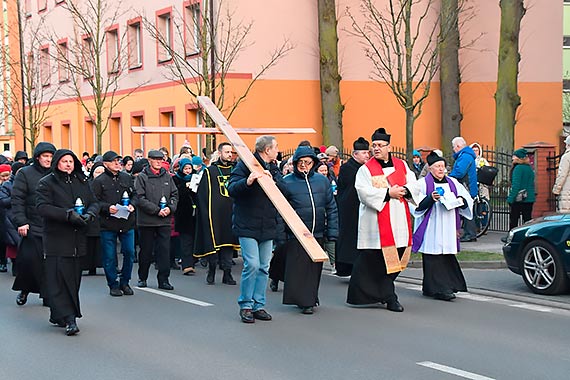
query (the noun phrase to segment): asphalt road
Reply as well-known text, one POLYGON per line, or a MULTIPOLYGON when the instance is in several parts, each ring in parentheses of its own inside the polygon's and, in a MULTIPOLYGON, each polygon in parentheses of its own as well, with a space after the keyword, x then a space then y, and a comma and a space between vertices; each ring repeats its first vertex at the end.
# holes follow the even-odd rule
MULTIPOLYGON (((81 289, 83 318, 78 321, 81 333, 74 337, 64 337, 63 330, 48 324, 48 311, 35 295, 30 297, 27 305, 18 308, 15 303, 16 292, 10 291, 12 276, 0 274, 1 366, 0 379, 231 379, 463 379, 566 379, 570 370, 569 330, 570 310, 541 306, 533 303, 471 293, 463 294, 453 302, 436 301, 422 296, 419 286, 409 281, 398 283, 397 288, 405 312, 393 313, 382 308, 352 308, 345 304, 347 281, 323 273, 320 295, 322 304, 312 316, 302 315, 297 308, 280 304, 282 292, 268 292, 268 310, 274 317, 273 321, 245 325, 239 321, 237 304, 238 286, 220 285, 221 271, 214 286, 205 285, 205 270, 201 269, 195 277, 183 277, 179 271, 172 274, 173 292, 153 293, 136 289, 134 296, 113 298, 108 295, 103 275, 84 277, 81 289)), ((151 274, 149 291, 156 290, 156 283, 151 274)))

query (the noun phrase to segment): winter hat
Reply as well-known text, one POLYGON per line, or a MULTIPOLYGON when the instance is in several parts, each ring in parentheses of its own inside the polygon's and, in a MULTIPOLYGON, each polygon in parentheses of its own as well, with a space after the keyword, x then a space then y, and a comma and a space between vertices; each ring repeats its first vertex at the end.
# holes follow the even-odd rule
POLYGON ((443 161, 445 164, 445 159, 436 153, 437 152, 432 151, 426 158, 428 165, 430 165, 430 166, 439 161, 443 161))
POLYGON ((11 166, 8 164, 1 164, 0 167, 0 173, 7 172, 11 172, 11 166))
POLYGON ((38 157, 43 153, 48 152, 53 154, 57 151, 54 145, 48 142, 41 142, 36 145, 36 146, 33 153, 34 158, 38 157))
POLYGON ((317 157, 319 161, 323 159, 328 159, 328 155, 325 153, 319 153, 317 156, 317 157))
POLYGON ((527 157, 528 153, 527 149, 521 148, 516 150, 513 153, 513 155, 521 159, 523 159, 527 157))
POLYGON ((325 145, 321 145, 319 148, 320 153, 325 153, 327 148, 325 145))
POLYGON ((7 158, 10 159, 14 158, 13 157, 12 153, 10 152, 12 151, 7 150, 3 152, 2 151, 2 155, 7 158))
POLYGON ((368 151, 369 149, 369 142, 363 137, 359 137, 353 144, 353 150, 357 151, 362 150, 368 151))
POLYGON ((203 165, 203 160, 198 156, 193 156, 191 160, 191 164, 194 166, 203 165))
POLYGON ((413 152, 412 156, 415 157, 416 157, 416 156, 421 158, 421 155, 419 151, 417 150, 413 150, 413 152))
POLYGON ((132 175, 137 174, 143 171, 143 170, 148 164, 148 160, 144 158, 134 162, 131 172, 132 175))
POLYGON ((26 165, 20 162, 15 162, 12 166, 11 170, 13 175, 16 175, 17 171, 22 168, 26 166, 26 165))
POLYGON ((105 152, 102 157, 103 162, 111 162, 118 158, 118 159, 122 159, 122 156, 115 152, 110 150, 110 151, 105 152))
POLYGON ((391 135, 386 132, 385 128, 378 128, 372 135, 371 140, 374 141, 379 141, 377 140, 385 141, 389 143, 390 141, 391 135))
POLYGON ((329 156, 337 156, 339 151, 337 147, 333 145, 330 145, 325 151, 325 153, 329 156))
POLYGON ((26 152, 24 151, 17 151, 15 156, 14 160, 17 161, 21 159, 25 159, 26 161, 28 160, 28 156, 26 152))

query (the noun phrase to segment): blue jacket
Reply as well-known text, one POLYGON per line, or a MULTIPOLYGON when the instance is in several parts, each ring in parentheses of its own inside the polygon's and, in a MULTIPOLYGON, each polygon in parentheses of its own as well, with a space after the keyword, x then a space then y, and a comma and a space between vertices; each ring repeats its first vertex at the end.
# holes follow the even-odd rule
MULTIPOLYGON (((231 173, 228 186, 228 192, 233 199, 232 230, 237 237, 246 237, 255 239, 260 242, 275 239, 277 232, 277 211, 261 187, 256 181, 250 186, 247 185, 247 179, 251 172, 247 167, 243 161, 239 161, 231 173)), ((282 177, 278 169, 275 165, 271 166, 263 161, 256 152, 254 155, 263 168, 270 171, 275 181, 279 181, 282 177)))
POLYGON ((466 145, 463 149, 453 154, 455 162, 449 176, 456 178, 460 183, 469 183, 469 193, 473 198, 477 196, 478 192, 477 175, 475 161, 476 155, 472 148, 466 145))
MULTIPOLYGON (((315 238, 319 238, 326 237, 330 240, 336 240, 338 236, 338 211, 329 180, 324 176, 315 174, 314 165, 307 174, 297 171, 297 161, 303 157, 312 157, 316 165, 318 160, 313 150, 309 147, 298 147, 293 157, 294 172, 285 176, 278 186, 285 197, 311 232, 315 238)), ((286 239, 294 238, 290 232, 286 239)), ((285 231, 281 227, 279 231, 285 231)), ((280 235, 279 240, 284 238, 280 235)))

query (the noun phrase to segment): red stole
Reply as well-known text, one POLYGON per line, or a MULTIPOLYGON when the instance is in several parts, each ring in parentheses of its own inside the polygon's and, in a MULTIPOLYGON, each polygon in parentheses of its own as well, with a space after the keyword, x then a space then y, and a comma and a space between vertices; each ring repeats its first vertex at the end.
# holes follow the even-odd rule
MULTIPOLYGON (((402 198, 400 200, 404 205, 408 227, 408 244, 401 261, 398 254, 391 223, 389 201, 381 211, 377 213, 378 228, 381 236, 381 245, 387 269, 387 273, 392 273, 401 271, 406 267, 410 257, 412 241, 412 228, 410 211, 406 199, 402 198)), ((385 178, 381 164, 375 158, 371 159, 365 164, 373 177, 381 178, 379 181, 372 180, 373 184, 380 184, 379 187, 385 187, 397 185, 402 186, 406 185, 406 168, 404 162, 398 158, 392 157, 395 171, 385 178), (382 180, 383 177, 387 180, 382 180)))

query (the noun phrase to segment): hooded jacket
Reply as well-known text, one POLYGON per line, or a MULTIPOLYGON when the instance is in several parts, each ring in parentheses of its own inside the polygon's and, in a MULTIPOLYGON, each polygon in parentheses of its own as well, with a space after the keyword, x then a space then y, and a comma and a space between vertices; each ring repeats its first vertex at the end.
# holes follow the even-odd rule
POLYGON ((38 159, 41 154, 46 152, 55 153, 56 151, 54 144, 46 142, 41 142, 36 145, 33 154, 33 164, 20 169, 15 177, 12 192, 12 203, 13 221, 17 228, 26 225, 30 226, 28 234, 38 237, 41 237, 43 233, 43 223, 42 218, 38 215, 36 207, 36 188, 38 183, 41 178, 50 172, 50 168, 45 168, 40 165, 38 159))
POLYGON ((78 227, 68 221, 69 211, 73 209, 78 198, 82 201, 84 208, 84 214, 90 214, 94 220, 99 211, 99 205, 91 190, 86 177, 83 173, 81 163, 72 151, 66 149, 56 150, 52 161, 51 173, 41 179, 38 184, 37 191, 37 209, 44 222, 43 241, 44 253, 48 256, 82 256, 86 254, 87 234, 88 226, 78 227), (74 159, 74 170, 69 174, 58 170, 58 162, 68 154, 74 159))
MULTIPOLYGON (((318 161, 317 157, 311 147, 301 146, 296 149, 293 158, 294 172, 285 176, 278 186, 285 197, 311 232, 315 238, 319 238, 326 237, 330 240, 336 240, 338 236, 338 215, 336 203, 333 194, 330 183, 326 177, 321 175, 315 175, 315 165, 318 161), (297 168, 297 162, 304 157, 311 157, 315 163, 308 173, 300 172, 297 168)), ((280 223, 279 232, 279 240, 282 240, 283 232, 282 223, 280 223)), ((292 240, 293 236, 289 231, 287 238, 292 240)))

